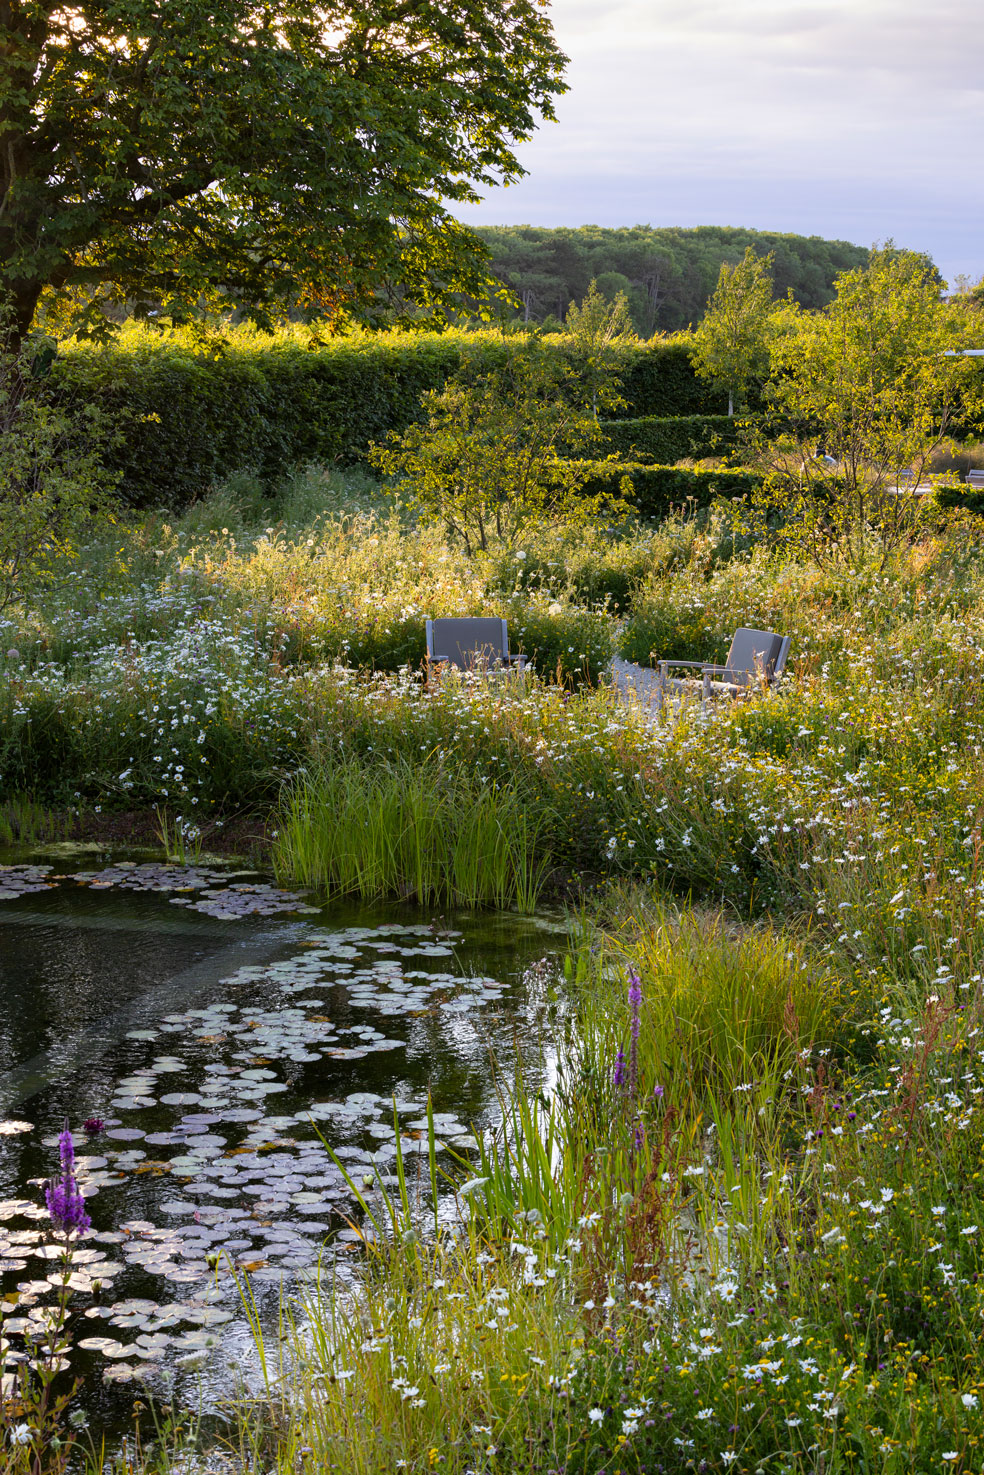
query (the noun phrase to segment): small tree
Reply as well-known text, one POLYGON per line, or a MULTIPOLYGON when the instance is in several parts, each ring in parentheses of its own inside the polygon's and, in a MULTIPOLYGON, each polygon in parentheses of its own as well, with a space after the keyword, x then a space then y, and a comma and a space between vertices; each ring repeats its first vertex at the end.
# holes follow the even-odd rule
POLYGON ((586 402, 586 389, 571 369, 531 339, 504 366, 481 378, 469 364, 441 390, 423 395, 424 418, 370 453, 371 462, 386 475, 398 478, 409 502, 423 519, 444 522, 450 536, 460 541, 469 555, 496 542, 510 547, 532 527, 553 524, 584 525, 598 516, 624 510, 624 501, 610 493, 588 494, 584 488, 601 469, 618 463, 612 456, 602 462, 577 459, 598 440, 598 425, 586 402))
POLYGON ((109 514, 109 494, 116 479, 101 467, 98 450, 101 428, 97 412, 90 407, 69 406, 54 397, 47 374, 53 352, 50 340, 29 337, 15 350, 8 335, 0 334, 0 610, 12 602, 32 579, 50 578, 58 562, 72 555, 76 540, 109 514))
POLYGON ((768 373, 770 320, 774 309, 771 270, 774 254, 759 258, 750 246, 741 262, 735 265, 722 263, 715 292, 709 300, 706 313, 693 334, 691 356, 697 374, 728 391, 728 416, 745 404, 750 383, 764 379, 768 373))
POLYGON ((599 408, 612 410, 620 402, 618 372, 619 346, 637 341, 626 293, 620 290, 612 302, 603 294, 594 278, 581 304, 572 303, 567 312, 565 326, 570 361, 590 397, 592 413, 597 417, 599 408))
POLYGON ((857 565, 869 555, 872 532, 879 538, 883 563, 895 548, 918 537, 918 498, 915 490, 958 413, 963 420, 981 414, 981 376, 974 361, 948 351, 958 347, 969 322, 966 312, 942 300, 938 276, 924 257, 887 246, 872 253, 869 265, 840 275, 834 301, 818 312, 805 313, 792 302, 783 303, 772 347, 773 379, 767 390, 772 410, 772 425, 757 428, 748 442, 767 474, 758 510, 781 516, 783 538, 820 562, 840 559, 857 565))

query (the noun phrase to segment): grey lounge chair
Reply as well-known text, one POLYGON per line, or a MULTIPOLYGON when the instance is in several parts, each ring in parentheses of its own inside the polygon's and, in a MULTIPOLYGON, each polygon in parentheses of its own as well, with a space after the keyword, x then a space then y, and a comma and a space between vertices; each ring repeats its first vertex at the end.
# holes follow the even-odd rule
POLYGON ((735 632, 725 664, 721 666, 699 661, 660 660, 657 686, 657 708, 662 711, 664 696, 668 690, 686 691, 695 688, 696 680, 669 677, 670 668, 689 668, 701 672, 701 699, 704 710, 712 694, 736 695, 757 685, 774 685, 784 673, 792 638, 767 631, 742 628, 735 632))
POLYGON ((966 485, 979 490, 984 488, 984 470, 972 469, 966 473, 966 485))
POLYGON ((430 619, 426 620, 426 636, 428 677, 433 666, 444 664, 465 671, 491 673, 514 669, 521 673, 525 671, 526 655, 509 655, 507 621, 500 618, 464 617, 430 619))

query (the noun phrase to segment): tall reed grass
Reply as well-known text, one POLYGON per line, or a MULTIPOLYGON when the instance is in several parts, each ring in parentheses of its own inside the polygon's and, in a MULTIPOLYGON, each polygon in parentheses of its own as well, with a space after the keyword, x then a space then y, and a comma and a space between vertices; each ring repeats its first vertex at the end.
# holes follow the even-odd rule
POLYGON ((534 911, 544 881, 547 861, 537 851, 537 825, 528 814, 516 789, 479 781, 473 774, 425 754, 417 766, 401 757, 370 768, 355 758, 337 758, 295 781, 282 803, 273 858, 277 874, 331 894, 352 894, 367 899, 396 895, 426 905, 516 907, 522 914, 534 911))

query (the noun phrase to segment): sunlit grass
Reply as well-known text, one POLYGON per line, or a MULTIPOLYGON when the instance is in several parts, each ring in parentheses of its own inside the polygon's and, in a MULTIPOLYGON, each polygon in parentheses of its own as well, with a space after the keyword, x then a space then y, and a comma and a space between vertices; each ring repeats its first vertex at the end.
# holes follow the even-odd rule
POLYGON ((316 888, 328 895, 356 895, 366 900, 396 895, 428 905, 517 907, 523 913, 534 911, 543 882, 546 862, 537 854, 536 829, 514 789, 479 782, 472 774, 425 752, 415 766, 403 758, 370 768, 357 758, 338 759, 295 781, 282 805, 272 860, 279 876, 316 888))

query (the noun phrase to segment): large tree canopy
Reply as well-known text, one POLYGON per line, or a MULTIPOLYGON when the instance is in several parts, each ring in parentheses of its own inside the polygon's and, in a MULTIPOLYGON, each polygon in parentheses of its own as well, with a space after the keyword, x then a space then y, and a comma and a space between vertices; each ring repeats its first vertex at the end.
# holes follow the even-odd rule
POLYGON ((260 317, 284 300, 315 312, 369 312, 392 283, 412 302, 432 302, 447 288, 475 291, 484 273, 482 246, 441 205, 474 198, 475 187, 521 174, 513 145, 531 134, 537 113, 550 117, 566 59, 556 47, 542 0, 269 0, 111 0, 107 3, 0 0, 0 273, 20 334, 27 330, 46 286, 88 298, 102 289, 133 305, 187 312, 205 296, 227 300, 260 317))

